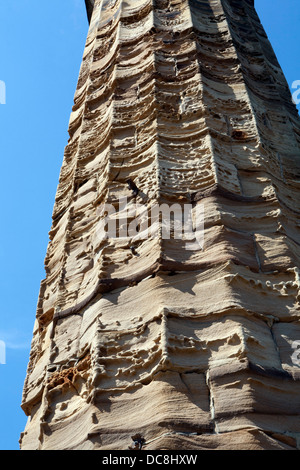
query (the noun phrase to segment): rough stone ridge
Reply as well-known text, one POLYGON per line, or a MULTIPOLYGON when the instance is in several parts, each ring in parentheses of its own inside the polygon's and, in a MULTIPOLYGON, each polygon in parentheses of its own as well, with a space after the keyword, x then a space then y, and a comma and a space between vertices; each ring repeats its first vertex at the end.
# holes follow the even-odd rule
POLYGON ((70 139, 66 148, 56 196, 50 240, 45 261, 46 278, 42 280, 22 406, 29 419, 20 441, 22 450, 122 450, 131 445, 131 436, 139 434, 145 439, 143 449, 273 449, 292 450, 300 447, 300 367, 292 360, 294 342, 300 339, 299 309, 300 206, 300 120, 285 79, 251 0, 95 0, 69 126, 70 139), (98 238, 102 203, 115 205, 120 197, 128 197, 127 211, 133 210, 137 201, 149 210, 156 204, 193 204, 193 215, 204 205, 204 247, 186 251, 184 240, 165 239, 160 235, 146 239, 98 238), (138 187, 137 193, 128 188, 128 179, 138 187))

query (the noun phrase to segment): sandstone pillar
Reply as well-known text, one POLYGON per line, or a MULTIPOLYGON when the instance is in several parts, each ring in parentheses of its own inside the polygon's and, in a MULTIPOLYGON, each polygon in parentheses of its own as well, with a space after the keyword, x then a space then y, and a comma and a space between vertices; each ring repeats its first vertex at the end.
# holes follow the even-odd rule
POLYGON ((299 310, 300 198, 300 121, 287 84, 251 0, 95 0, 69 127, 70 139, 66 147, 56 197, 49 245, 45 262, 46 276, 41 286, 22 407, 30 419, 21 437, 21 449, 127 450, 136 434, 143 436, 145 449, 296 449, 300 434, 300 376, 294 348, 300 337, 299 310), (138 230, 126 236, 126 230, 137 214, 137 203, 147 215, 155 205, 191 209, 195 240, 200 234, 199 214, 204 214, 204 245, 189 245, 181 238, 163 236, 160 220, 148 218, 156 236, 142 238, 138 230), (115 237, 100 237, 107 205, 113 208, 120 225, 115 237))

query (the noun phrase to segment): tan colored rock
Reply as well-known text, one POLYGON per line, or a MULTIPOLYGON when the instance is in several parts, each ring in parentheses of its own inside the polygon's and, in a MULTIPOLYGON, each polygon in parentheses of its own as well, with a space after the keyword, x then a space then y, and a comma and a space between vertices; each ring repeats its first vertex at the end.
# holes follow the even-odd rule
MULTIPOLYGON (((296 355, 300 334, 299 320, 300 196, 300 122, 285 79, 255 11, 253 1, 139 0, 95 1, 69 126, 70 139, 66 148, 56 196, 49 244, 45 262, 46 276, 41 285, 29 364, 23 394, 22 407, 29 419, 21 438, 21 450, 127 450, 134 435, 141 434, 145 449, 288 450, 300 448, 300 355, 296 355), (169 237, 164 237, 164 224, 149 215, 162 204, 182 212, 192 205, 193 238, 201 244, 175 237, 176 223, 172 225, 169 237), (116 209, 110 221, 118 220, 115 236, 102 237, 107 207, 116 209), (152 235, 144 238, 146 220, 152 235), (198 223, 203 214, 204 226, 198 223)), ((90 14, 93 2, 87 2, 90 14)))

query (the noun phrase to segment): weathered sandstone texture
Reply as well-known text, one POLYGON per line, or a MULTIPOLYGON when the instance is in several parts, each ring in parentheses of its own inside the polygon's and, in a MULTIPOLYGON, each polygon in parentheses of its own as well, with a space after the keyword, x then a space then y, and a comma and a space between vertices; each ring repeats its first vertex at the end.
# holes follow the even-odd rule
POLYGON ((69 127, 70 138, 66 148, 53 212, 53 223, 46 257, 22 405, 29 419, 21 436, 21 449, 60 450, 122 450, 132 445, 132 436, 140 434, 145 441, 143 449, 295 449, 300 446, 300 366, 293 360, 293 342, 300 340, 300 121, 283 74, 250 0, 95 0, 69 127), (116 206, 116 210, 131 210, 137 201, 149 210, 154 204, 193 204, 193 215, 204 204, 204 247, 186 251, 185 241, 159 236, 143 239, 99 238, 99 224, 104 215, 99 209, 104 202, 116 206), (127 207, 117 209, 119 197, 128 197, 127 207), (127 184, 129 178, 140 191, 134 193, 127 184))

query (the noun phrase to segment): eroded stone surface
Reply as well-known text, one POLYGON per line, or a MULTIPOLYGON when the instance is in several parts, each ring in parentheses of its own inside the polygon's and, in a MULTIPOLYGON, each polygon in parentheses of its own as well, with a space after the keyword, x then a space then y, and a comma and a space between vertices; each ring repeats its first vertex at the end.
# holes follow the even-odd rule
POLYGON ((21 449, 127 449, 135 433, 143 435, 146 449, 294 449, 299 447, 300 367, 293 359, 293 343, 300 339, 299 317, 300 135, 299 118, 284 77, 250 0, 126 0, 96 0, 92 17, 69 126, 70 139, 65 151, 56 198, 46 262, 46 278, 42 282, 22 406, 29 419, 21 440, 21 449), (136 202, 150 209, 156 204, 193 204, 193 214, 204 204, 204 247, 186 251, 184 241, 158 237, 145 239, 99 239, 102 203, 114 204, 120 198, 128 197, 126 209, 133 212, 136 202), (127 187, 128 178, 140 189, 136 197, 127 187))

